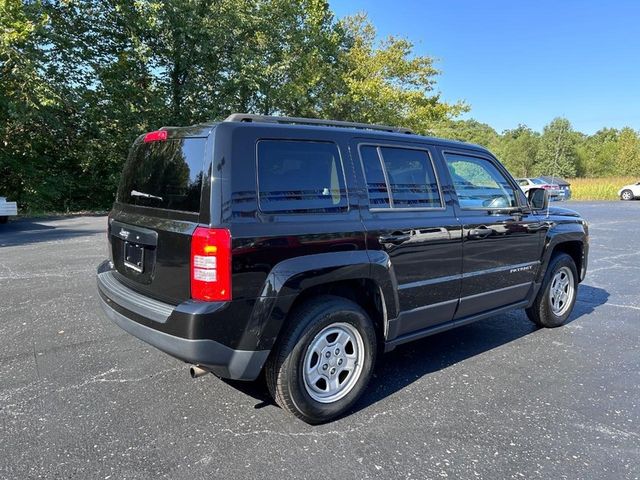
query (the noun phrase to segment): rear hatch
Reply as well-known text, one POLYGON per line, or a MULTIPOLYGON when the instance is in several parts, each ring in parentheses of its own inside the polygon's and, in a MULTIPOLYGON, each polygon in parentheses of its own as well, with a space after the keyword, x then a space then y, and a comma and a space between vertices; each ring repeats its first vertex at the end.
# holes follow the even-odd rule
POLYGON ((114 206, 109 219, 109 249, 118 280, 136 290, 163 301, 176 304, 190 298, 190 259, 191 237, 201 219, 201 209, 203 184, 207 179, 205 155, 207 144, 207 136, 184 136, 180 132, 194 132, 184 129, 173 129, 152 132, 138 139, 132 147, 123 171, 114 206))

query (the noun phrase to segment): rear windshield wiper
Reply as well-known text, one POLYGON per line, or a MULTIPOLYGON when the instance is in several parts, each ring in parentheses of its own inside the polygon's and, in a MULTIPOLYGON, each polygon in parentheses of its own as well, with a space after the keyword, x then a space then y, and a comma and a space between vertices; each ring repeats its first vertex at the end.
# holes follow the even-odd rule
POLYGON ((141 192, 134 190, 132 190, 130 194, 133 197, 139 197, 155 199, 160 201, 164 201, 162 197, 153 195, 148 193, 141 192))

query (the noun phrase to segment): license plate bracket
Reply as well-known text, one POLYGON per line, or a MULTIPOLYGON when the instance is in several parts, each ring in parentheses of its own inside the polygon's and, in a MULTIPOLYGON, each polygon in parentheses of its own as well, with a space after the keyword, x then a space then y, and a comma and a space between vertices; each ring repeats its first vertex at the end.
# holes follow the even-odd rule
POLYGON ((144 269, 144 248, 142 245, 125 241, 124 244, 124 265, 129 268, 139 273, 142 273, 144 269))

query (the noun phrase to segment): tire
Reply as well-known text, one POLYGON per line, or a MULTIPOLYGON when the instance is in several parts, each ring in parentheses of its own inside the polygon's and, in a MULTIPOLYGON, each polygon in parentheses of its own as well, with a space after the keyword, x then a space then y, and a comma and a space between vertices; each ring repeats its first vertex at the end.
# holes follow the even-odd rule
POLYGON ((8 221, 8 216, 0 216, 0 224, 6 224, 8 221))
POLYGON ((370 379, 375 363, 377 350, 376 335, 373 324, 366 312, 357 304, 341 297, 322 295, 306 302, 292 313, 283 332, 265 367, 265 376, 268 389, 278 405, 309 424, 320 424, 331 420, 345 413, 363 393, 370 379), (350 366, 351 370, 344 368, 350 366))
POLYGON ((541 327, 554 328, 562 325, 570 315, 574 307, 577 296, 578 282, 578 275, 575 263, 571 257, 563 252, 553 256, 550 262, 541 287, 531 307, 526 310, 527 315, 532 322, 541 327))
POLYGON ((632 191, 627 189, 626 189, 622 191, 620 195, 620 199, 624 201, 629 201, 634 199, 634 195, 632 191))

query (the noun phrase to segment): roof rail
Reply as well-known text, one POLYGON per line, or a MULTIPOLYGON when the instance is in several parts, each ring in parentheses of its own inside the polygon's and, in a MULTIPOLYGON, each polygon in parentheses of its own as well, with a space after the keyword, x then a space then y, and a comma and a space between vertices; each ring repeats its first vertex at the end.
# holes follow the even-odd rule
POLYGON ((272 123, 310 125, 332 126, 339 127, 363 129, 384 131, 398 133, 413 134, 414 132, 408 128, 400 127, 343 121, 296 117, 278 116, 273 116, 239 113, 235 113, 228 116, 224 121, 227 122, 247 122, 272 123))

